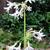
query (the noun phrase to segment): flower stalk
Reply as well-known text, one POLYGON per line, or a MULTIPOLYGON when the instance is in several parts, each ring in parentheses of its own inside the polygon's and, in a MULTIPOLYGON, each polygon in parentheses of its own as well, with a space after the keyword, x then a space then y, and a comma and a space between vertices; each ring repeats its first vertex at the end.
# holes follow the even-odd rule
POLYGON ((25 9, 24 12, 24 49, 26 46, 26 18, 25 9))

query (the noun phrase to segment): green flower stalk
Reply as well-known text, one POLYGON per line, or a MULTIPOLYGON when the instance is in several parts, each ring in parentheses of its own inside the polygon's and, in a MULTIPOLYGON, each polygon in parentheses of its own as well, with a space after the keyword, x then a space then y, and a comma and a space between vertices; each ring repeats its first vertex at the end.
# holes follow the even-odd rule
POLYGON ((27 46, 27 44, 29 40, 31 37, 31 35, 29 31, 26 31, 26 17, 25 8, 24 11, 24 50, 27 46))
POLYGON ((24 49, 26 46, 26 18, 25 9, 24 12, 24 49))

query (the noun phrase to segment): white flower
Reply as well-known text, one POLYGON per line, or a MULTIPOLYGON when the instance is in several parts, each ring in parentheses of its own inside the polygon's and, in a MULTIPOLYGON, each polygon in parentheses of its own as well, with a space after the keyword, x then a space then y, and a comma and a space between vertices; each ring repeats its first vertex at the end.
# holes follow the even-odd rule
POLYGON ((16 16, 18 20, 20 18, 18 17, 19 15, 22 19, 24 11, 24 10, 31 11, 32 8, 29 6, 27 6, 25 2, 19 3, 14 3, 16 2, 13 3, 9 1, 8 2, 7 0, 8 4, 7 3, 8 7, 4 7, 5 10, 7 10, 5 11, 9 13, 9 10, 12 9, 13 5, 14 6, 15 12, 12 14, 10 14, 8 15, 15 16, 16 19, 16 16), (21 6, 21 8, 18 7, 21 6))
POLYGON ((6 2, 8 2, 7 6, 9 7, 4 7, 5 10, 7 10, 5 11, 9 13, 9 10, 15 5, 17 4, 15 2, 13 3, 9 1, 6 2))
POLYGON ((35 0, 25 0, 26 4, 28 2, 33 3, 31 2, 35 2, 35 0))
POLYGON ((37 39, 39 41, 40 41, 43 39, 41 38, 45 36, 43 33, 42 31, 41 33, 42 29, 39 31, 32 31, 33 33, 33 37, 37 39))
POLYGON ((14 47, 18 44, 16 42, 14 45, 10 46, 6 46, 6 50, 21 50, 21 42, 18 47, 14 47))
POLYGON ((28 47, 27 47, 23 50, 33 50, 35 49, 31 47, 28 41, 28 47))

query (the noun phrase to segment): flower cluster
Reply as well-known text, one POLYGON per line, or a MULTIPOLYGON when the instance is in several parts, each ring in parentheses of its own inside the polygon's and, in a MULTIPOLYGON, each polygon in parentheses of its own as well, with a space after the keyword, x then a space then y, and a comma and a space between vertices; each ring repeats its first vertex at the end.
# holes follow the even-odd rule
POLYGON ((16 17, 15 18, 17 17, 19 20, 19 15, 22 19, 24 11, 24 10, 29 11, 33 10, 32 9, 32 7, 28 6, 27 7, 27 2, 33 3, 32 2, 32 1, 35 2, 35 0, 25 0, 24 2, 20 3, 16 2, 18 3, 7 1, 8 2, 7 6, 9 7, 4 7, 4 8, 6 11, 7 13, 8 11, 9 15, 16 17), (9 12, 11 8, 12 9, 13 6, 15 10, 15 12, 11 14, 9 12))
MULTIPOLYGON (((18 42, 17 41, 14 45, 10 46, 6 46, 6 50, 21 50, 21 42, 18 47, 14 47, 16 46, 18 42)), ((33 50, 35 49, 31 47, 29 42, 28 41, 28 46, 22 50, 33 50)))
MULTIPOLYGON (((42 31, 44 29, 39 30, 41 31, 34 31, 36 30, 32 31, 33 30, 29 31, 32 32, 32 36, 38 40, 38 41, 42 41, 42 38, 45 36, 42 31)), ((32 29, 32 28, 31 27, 31 29, 32 29)))

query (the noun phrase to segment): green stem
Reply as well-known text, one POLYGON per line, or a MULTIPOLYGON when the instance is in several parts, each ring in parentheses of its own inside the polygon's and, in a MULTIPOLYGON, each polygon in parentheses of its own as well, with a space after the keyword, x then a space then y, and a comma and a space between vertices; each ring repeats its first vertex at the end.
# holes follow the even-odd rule
POLYGON ((24 12, 24 49, 26 46, 26 18, 25 9, 24 12))

